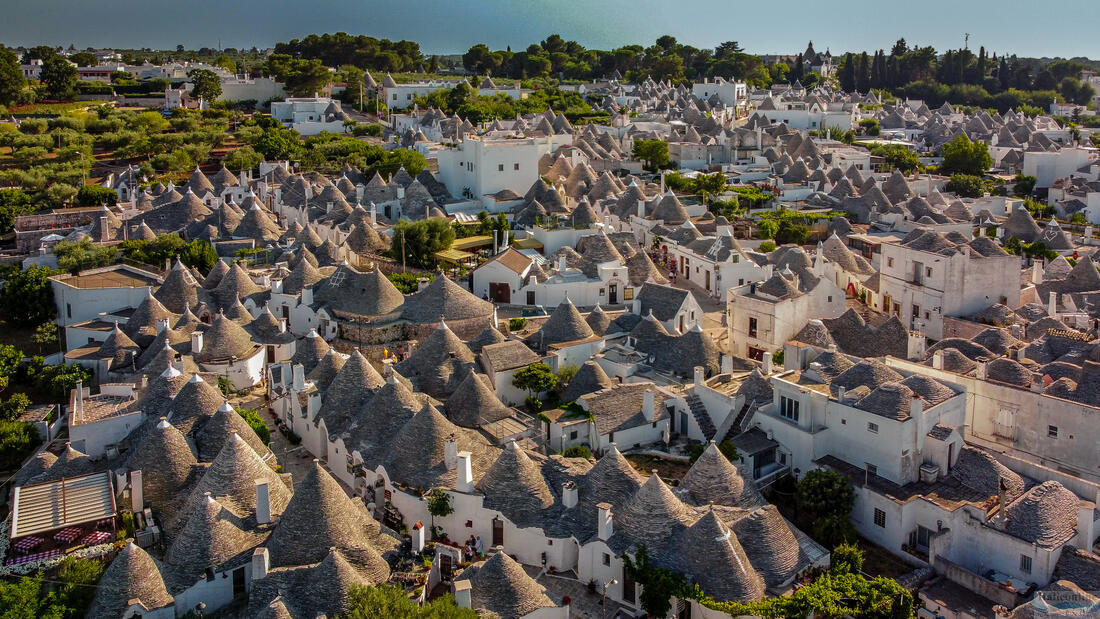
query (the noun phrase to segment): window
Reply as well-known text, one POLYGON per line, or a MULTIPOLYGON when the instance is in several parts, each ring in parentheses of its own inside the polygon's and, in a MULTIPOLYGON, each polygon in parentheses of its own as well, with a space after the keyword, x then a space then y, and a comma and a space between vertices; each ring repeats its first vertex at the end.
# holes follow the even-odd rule
POLYGON ((738 282, 738 286, 743 286, 744 284, 744 280, 743 278, 739 278, 738 282))
POLYGON ((1025 555, 1020 555, 1020 571, 1023 573, 1030 574, 1032 569, 1032 557, 1025 555))
POLYGON ((884 511, 876 507, 874 510, 873 520, 875 525, 885 529, 886 523, 886 515, 884 511))
POLYGON ((498 170, 499 172, 503 172, 504 170, 504 165, 502 164, 498 164, 498 170))
POLYGON ((411 101, 412 99, 412 94, 407 94, 407 101, 411 101))
POLYGON ((571 431, 570 434, 570 440, 576 440, 578 437, 578 432, 576 431, 571 431))
POLYGON ((736 255, 736 254, 732 256, 732 263, 736 264, 739 263, 739 255, 736 255))
POLYGON ((926 267, 925 272, 926 270, 926 275, 927 277, 931 277, 932 275, 932 268, 930 267, 926 267))
POLYGON ((1058 427, 1053 425, 1048 425, 1048 437, 1053 438, 1058 438, 1058 427))
POLYGON ((879 427, 877 423, 872 422, 868 422, 867 426, 867 430, 872 433, 876 433, 876 435, 879 431, 879 427))
POLYGON ((829 295, 827 298, 827 300, 830 304, 833 300, 833 299, 832 295, 829 295))
POLYGON ((398 94, 396 93, 394 93, 392 97, 393 102, 398 100, 398 94))
POLYGON ((514 163, 513 166, 513 170, 515 171, 519 171, 520 167, 520 164, 518 163, 514 163))
POLYGON ((800 403, 798 400, 784 396, 781 396, 780 401, 780 413, 782 417, 797 422, 799 419, 799 409, 800 403))
POLYGON ((603 565, 608 566, 610 565, 610 555, 607 553, 602 553, 602 559, 603 565))
POLYGON ((887 266, 889 267, 893 267, 894 265, 894 259, 890 257, 888 257, 887 260, 887 266))
POLYGON ((877 466, 871 463, 865 463, 865 468, 867 472, 871 475, 877 475, 877 466))
POLYGON ((749 317, 749 325, 748 332, 750 337, 757 337, 758 327, 757 319, 753 317, 749 317))

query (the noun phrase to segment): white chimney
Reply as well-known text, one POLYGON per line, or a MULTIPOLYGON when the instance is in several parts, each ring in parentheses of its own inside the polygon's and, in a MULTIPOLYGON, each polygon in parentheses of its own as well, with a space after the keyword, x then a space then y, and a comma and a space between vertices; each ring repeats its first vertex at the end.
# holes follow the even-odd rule
POLYGON ((643 415, 647 421, 653 423, 655 416, 654 407, 655 409, 655 395, 652 389, 648 389, 644 392, 642 410, 643 415))
POLYGON ((252 580, 255 581, 265 578, 268 572, 270 563, 269 556, 269 550, 265 547, 255 548, 253 552, 251 564, 252 572, 252 580))
POLYGON ((293 390, 297 392, 301 392, 305 390, 305 377, 304 366, 300 364, 295 364, 292 369, 293 377, 293 390))
POLYGON ((844 404, 846 393, 846 388, 843 386, 838 386, 837 391, 837 401, 844 404))
POLYGON ((762 362, 762 373, 766 376, 771 374, 773 370, 773 359, 772 354, 765 351, 763 355, 762 362))
POLYGON ((637 215, 639 219, 645 219, 645 200, 638 200, 637 209, 637 215))
POLYGON ((600 540, 607 541, 613 534, 613 523, 611 509, 612 506, 608 503, 605 502, 597 504, 598 514, 598 536, 600 540))
POLYGON ((470 580, 457 580, 453 584, 455 603, 460 609, 472 609, 472 589, 470 580))
POLYGON ((165 331, 168 327, 170 321, 166 318, 156 320, 156 332, 158 335, 165 331))
POLYGON ((558 269, 559 273, 564 274, 567 268, 567 261, 565 256, 560 256, 559 258, 558 269))
POLYGON ((444 459, 447 470, 453 470, 457 467, 458 446, 456 438, 451 435, 445 443, 445 450, 444 459))
POLYGON ((457 469, 455 490, 459 492, 470 493, 474 492, 474 484, 472 472, 472 457, 471 452, 467 451, 457 452, 457 469))
POLYGON ((191 338, 191 354, 195 355, 202 352, 203 346, 203 331, 192 331, 191 338))
POLYGON ((75 400, 74 404, 76 409, 77 419, 82 422, 84 421, 83 394, 83 384, 82 380, 78 380, 76 384, 75 393, 75 400))
POLYGON ((695 386, 702 385, 704 381, 705 373, 703 366, 695 366, 693 369, 694 373, 693 378, 693 382, 695 386))
POLYGON ((143 497, 142 470, 132 470, 130 474, 131 500, 131 508, 134 513, 142 511, 144 507, 143 497))
POLYGON ((301 303, 304 305, 311 306, 313 303, 313 292, 312 287, 306 287, 302 289, 301 296, 301 303))
POLYGON ((377 223, 377 209, 375 204, 372 201, 370 204, 370 222, 373 228, 377 223))
POLYGON ((578 491, 576 483, 572 481, 563 482, 562 499, 563 504, 567 510, 577 505, 578 501, 578 491))
POLYGON ((1051 291, 1048 295, 1048 315, 1053 318, 1057 318, 1057 293, 1051 291))
POLYGON ((257 524, 267 524, 272 521, 270 499, 270 489, 267 480, 255 479, 256 497, 256 504, 255 515, 257 524))
POLYGON ((943 354, 942 350, 938 350, 933 353, 932 361, 932 365, 933 369, 943 370, 943 354))

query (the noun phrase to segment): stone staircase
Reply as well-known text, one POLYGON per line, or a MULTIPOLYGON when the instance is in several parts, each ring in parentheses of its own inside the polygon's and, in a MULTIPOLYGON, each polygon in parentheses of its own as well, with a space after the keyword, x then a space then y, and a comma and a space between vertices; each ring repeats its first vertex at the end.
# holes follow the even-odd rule
POLYGON ((717 430, 706 408, 697 395, 693 393, 687 395, 685 399, 692 414, 703 433, 705 441, 713 438, 717 430))

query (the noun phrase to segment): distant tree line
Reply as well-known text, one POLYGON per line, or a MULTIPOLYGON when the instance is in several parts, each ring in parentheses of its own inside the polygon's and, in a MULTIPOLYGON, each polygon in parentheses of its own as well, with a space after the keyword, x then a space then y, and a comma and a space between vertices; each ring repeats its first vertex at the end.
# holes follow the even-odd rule
POLYGON ((1072 60, 1057 60, 1045 63, 1036 59, 1024 59, 1014 55, 990 56, 982 46, 976 55, 971 49, 947 50, 941 55, 931 46, 909 46, 903 37, 897 41, 888 53, 884 50, 844 54, 839 61, 838 79, 841 88, 847 91, 885 90, 900 96, 924 100, 931 105, 941 105, 945 100, 957 104, 998 108, 1002 111, 1027 106, 1044 108, 1057 99, 1084 105, 1096 94, 1090 85, 1079 80, 1079 75, 1086 65, 1072 60))

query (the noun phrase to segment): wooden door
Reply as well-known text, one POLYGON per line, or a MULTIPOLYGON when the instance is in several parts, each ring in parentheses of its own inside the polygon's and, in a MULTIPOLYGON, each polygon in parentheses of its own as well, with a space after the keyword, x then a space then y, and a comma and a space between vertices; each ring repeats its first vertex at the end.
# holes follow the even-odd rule
POLYGON ((447 553, 440 553, 438 556, 440 568, 440 575, 443 581, 447 581, 451 580, 453 575, 453 560, 451 555, 447 553))
POLYGON ((510 287, 508 283, 491 282, 489 285, 489 296, 492 301, 500 303, 510 303, 510 287))
POLYGON ((618 304, 618 284, 609 284, 608 290, 609 302, 611 304, 618 304))
POLYGON ((496 517, 492 522, 493 526, 492 531, 492 543, 494 547, 499 546, 503 546, 504 542, 504 521, 496 517))

